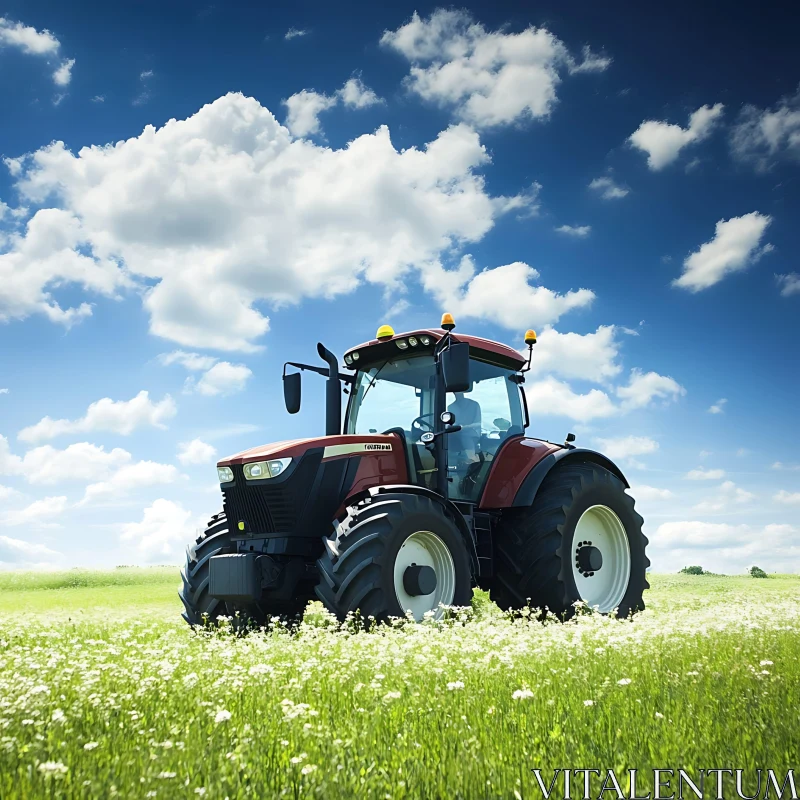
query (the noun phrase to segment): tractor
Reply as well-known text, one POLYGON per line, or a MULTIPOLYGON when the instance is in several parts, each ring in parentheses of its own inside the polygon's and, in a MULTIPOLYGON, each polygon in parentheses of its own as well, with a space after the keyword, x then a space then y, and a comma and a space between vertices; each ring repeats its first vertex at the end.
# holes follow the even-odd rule
POLYGON ((642 609, 648 563, 642 525, 622 471, 606 455, 576 446, 570 433, 562 445, 526 436, 530 421, 524 385, 536 341, 535 331, 525 332, 526 352, 476 336, 456 334, 452 315, 444 314, 440 327, 398 334, 389 326, 380 326, 375 339, 346 351, 344 365, 321 343, 316 347, 325 367, 287 361, 283 368, 284 399, 289 414, 300 411, 302 371, 326 377, 326 436, 285 441, 249 449, 218 461, 217 468, 224 506, 188 549, 180 593, 186 621, 192 625, 213 624, 222 615, 264 621, 279 615, 301 615, 310 599, 319 599, 339 620, 356 613, 379 622, 395 617, 440 618, 449 607, 470 605, 474 586, 486 590, 501 609, 539 608, 568 619, 581 604, 624 617, 642 609), (348 397, 343 422, 342 394, 348 397))

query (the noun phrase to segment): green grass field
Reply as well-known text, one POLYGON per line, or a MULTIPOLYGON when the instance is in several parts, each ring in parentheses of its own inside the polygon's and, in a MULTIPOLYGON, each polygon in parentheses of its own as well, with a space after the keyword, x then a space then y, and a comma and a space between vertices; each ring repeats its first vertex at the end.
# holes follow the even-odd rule
MULTIPOLYGON (((373 634, 337 629, 319 609, 292 635, 280 626, 244 638, 195 634, 180 620, 176 570, 119 569, 114 571, 0 575, 0 798, 66 797, 353 798, 542 798, 531 769, 551 777, 554 768, 643 769, 639 795, 651 790, 652 768, 738 768, 755 781, 755 769, 796 770, 800 743, 800 575, 765 579, 706 576, 652 576, 647 611, 628 623, 588 615, 566 625, 506 619, 484 600, 475 603, 474 617, 466 622, 396 626, 373 634)), ((736 797, 732 783, 725 785, 725 796, 736 797)))

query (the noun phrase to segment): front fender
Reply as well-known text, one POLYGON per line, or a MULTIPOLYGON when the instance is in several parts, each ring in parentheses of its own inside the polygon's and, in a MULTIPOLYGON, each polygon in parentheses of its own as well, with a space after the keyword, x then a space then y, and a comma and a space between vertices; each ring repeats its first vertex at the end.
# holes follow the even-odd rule
POLYGON ((616 475, 628 489, 630 485, 619 467, 607 457, 593 450, 581 448, 559 450, 551 453, 535 465, 530 471, 521 485, 514 499, 512 507, 525 507, 531 505, 546 475, 557 465, 566 461, 598 464, 616 475))

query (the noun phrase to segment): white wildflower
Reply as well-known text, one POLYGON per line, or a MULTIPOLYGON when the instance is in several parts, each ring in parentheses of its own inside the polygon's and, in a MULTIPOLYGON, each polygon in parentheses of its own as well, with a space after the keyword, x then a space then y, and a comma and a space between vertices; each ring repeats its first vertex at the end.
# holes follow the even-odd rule
POLYGON ((534 694, 531 690, 527 689, 518 689, 513 692, 512 697, 513 700, 522 700, 532 698, 534 694))
POLYGON ((223 709, 217 712, 215 718, 215 723, 219 724, 230 720, 232 716, 231 712, 223 709))
POLYGON ((84 744, 84 750, 89 751, 93 750, 99 746, 99 742, 91 741, 84 744))
POLYGON ((464 688, 465 684, 461 681, 455 681, 447 683, 447 689, 450 691, 460 690, 464 688))
POLYGON ((62 723, 66 720, 66 716, 62 709, 55 709, 52 714, 51 720, 55 723, 62 723))
POLYGON ((660 712, 656 711, 655 713, 655 717, 658 719, 664 719, 664 714, 660 712))
POLYGON ((303 775, 307 775, 311 773, 317 769, 317 765, 311 764, 307 764, 302 767, 301 772, 303 775))
POLYGON ((631 684, 632 680, 629 678, 623 678, 617 681, 618 685, 623 686, 625 686, 631 684))
POLYGON ((388 701, 396 700, 401 698, 401 692, 397 691, 389 691, 384 695, 383 700, 388 701))
POLYGON ((38 770, 46 776, 59 778, 65 775, 68 771, 68 767, 62 763, 57 761, 47 761, 45 762, 41 762, 38 766, 38 770))
POLYGON ((583 701, 584 706, 588 707, 594 705, 594 700, 590 699, 588 699, 583 701))
POLYGON ((766 666, 771 666, 773 665, 773 661, 769 660, 760 660, 759 665, 763 667, 766 666))

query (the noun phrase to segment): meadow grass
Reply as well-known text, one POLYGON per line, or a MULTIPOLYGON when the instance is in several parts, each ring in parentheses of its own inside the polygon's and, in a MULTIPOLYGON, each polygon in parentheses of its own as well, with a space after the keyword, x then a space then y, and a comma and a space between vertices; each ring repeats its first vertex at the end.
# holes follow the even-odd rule
MULTIPOLYGON (((554 768, 640 769, 640 795, 652 789, 652 768, 744 768, 750 795, 756 769, 796 770, 800 743, 800 578, 791 575, 761 580, 712 576, 652 576, 646 611, 629 623, 586 614, 567 624, 505 618, 481 596, 472 613, 444 623, 400 624, 369 633, 335 625, 320 607, 311 607, 298 631, 290 632, 280 623, 247 637, 193 632, 179 619, 175 572, 167 570, 117 570, 69 581, 69 575, 0 577, 0 798, 67 797, 354 798, 541 798, 532 770, 539 767, 548 782, 554 768)), ((724 796, 736 796, 731 782, 724 796)))

